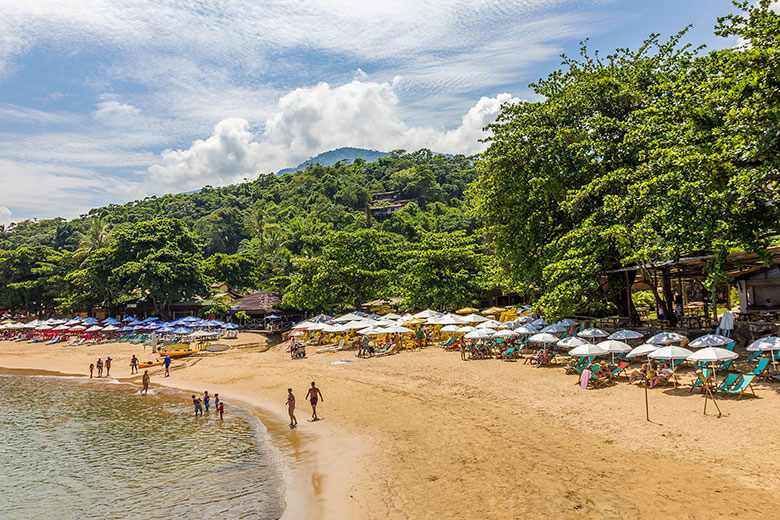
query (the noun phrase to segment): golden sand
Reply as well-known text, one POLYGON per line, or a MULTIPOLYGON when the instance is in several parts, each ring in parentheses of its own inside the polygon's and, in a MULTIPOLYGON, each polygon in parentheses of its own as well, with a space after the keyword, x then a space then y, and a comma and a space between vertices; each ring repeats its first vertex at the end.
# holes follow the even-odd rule
MULTIPOLYGON (((307 359, 293 360, 279 346, 268 349, 261 335, 242 333, 227 352, 202 354, 174 362, 171 377, 165 379, 159 366, 151 370, 152 386, 162 384, 194 391, 218 392, 228 404, 239 401, 256 409, 282 453, 290 475, 287 517, 364 518, 649 518, 776 517, 780 507, 780 383, 754 383, 758 398, 718 398, 723 415, 719 419, 711 402, 704 416, 702 394, 670 387, 649 390, 650 422, 645 419, 645 391, 624 381, 604 389, 580 390, 575 376, 566 375, 561 365, 541 368, 497 360, 460 361, 460 356, 434 347, 383 358, 357 359, 351 351, 318 355, 311 350, 307 359), (313 379, 325 396, 318 409, 323 421, 311 423, 305 392, 313 379), (293 388, 298 401, 299 428, 289 431, 285 402, 287 386, 293 388), (339 359, 353 362, 333 365, 339 359)), ((0 342, 0 367, 53 370, 84 375, 97 356, 112 355, 112 378, 129 379, 129 358, 134 353, 142 360, 153 358, 148 347, 126 344, 66 346, 0 342)), ((682 373, 680 380, 688 383, 694 376, 682 373)))

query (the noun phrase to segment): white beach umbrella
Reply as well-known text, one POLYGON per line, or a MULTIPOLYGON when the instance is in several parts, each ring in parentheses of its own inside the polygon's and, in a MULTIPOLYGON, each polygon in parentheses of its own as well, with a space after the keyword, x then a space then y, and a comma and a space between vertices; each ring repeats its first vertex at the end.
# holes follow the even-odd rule
POLYGON ((529 324, 524 324, 526 325, 521 325, 515 328, 514 330, 520 334, 535 334, 539 331, 536 328, 529 324))
POLYGON ((614 354, 617 353, 623 353, 628 352, 632 350, 631 346, 621 341, 615 340, 606 340, 599 343, 597 345, 605 349, 609 352, 614 354))
POLYGON ((476 328, 480 329, 481 328, 492 328, 494 329, 501 325, 501 322, 499 322, 495 320, 488 320, 477 325, 476 328))
POLYGON ((561 332, 565 332, 568 328, 568 326, 561 324, 557 323, 555 324, 549 325, 541 329, 541 332, 557 333, 561 332))
POLYGON ((60 325, 54 328, 53 330, 59 331, 70 330, 71 327, 68 326, 63 324, 64 325, 60 325))
POLYGON ((709 334, 702 336, 695 339, 687 345, 694 348, 711 347, 718 347, 723 345, 727 345, 735 340, 721 335, 715 334, 709 334))
POLYGON ((651 359, 664 360, 668 360, 687 359, 693 352, 693 351, 677 346, 665 346, 659 348, 648 355, 651 359))
POLYGON ((95 332, 102 331, 103 329, 102 327, 95 325, 91 327, 87 329, 86 328, 86 332, 95 332))
POLYGON ((362 320, 362 317, 358 315, 351 313, 338 317, 333 320, 334 321, 338 323, 347 323, 353 321, 358 321, 362 320))
POLYGON ((592 327, 578 332, 576 336, 587 338, 606 338, 610 333, 598 328, 592 327))
POLYGON ((413 315, 414 318, 421 319, 427 319, 437 317, 441 314, 431 309, 427 309, 425 310, 417 313, 413 315))
POLYGON ((367 328, 363 329, 357 331, 357 334, 364 335, 381 335, 389 333, 381 328, 372 326, 367 328))
POLYGON ((75 325, 77 326, 73 326, 69 327, 70 330, 75 331, 84 331, 88 328, 82 325, 75 325))
POLYGON ((351 321, 345 324, 341 325, 340 329, 345 330, 357 330, 365 328, 371 326, 371 324, 365 321, 351 321))
POLYGON ((532 324, 537 327, 543 327, 548 325, 547 321, 546 320, 542 318, 535 319, 537 320, 532 321, 532 324))
POLYGON ((450 333, 454 332, 458 332, 460 328, 458 325, 447 325, 443 327, 442 326, 441 332, 450 332, 450 333))
POLYGON ((309 325, 306 330, 314 332, 315 331, 320 331, 324 329, 327 325, 328 324, 322 323, 314 323, 310 325, 309 325))
POLYGON ((488 321, 488 319, 481 315, 474 313, 464 316, 464 322, 467 323, 479 323, 483 322, 488 321))
POLYGON ((470 332, 466 333, 465 338, 468 339, 474 339, 487 338, 492 336, 496 331, 492 329, 486 328, 484 329, 476 329, 470 332))
POLYGON ((529 315, 525 315, 519 316, 513 320, 515 322, 521 324, 528 323, 533 321, 533 318, 529 315))
POLYGON ((466 333, 471 332, 478 329, 474 328, 476 327, 468 326, 463 326, 458 328, 458 332, 461 333, 466 333))
MULTIPOLYGON (((44 324, 43 324, 36 327, 35 328, 34 330, 38 330, 42 331, 43 330, 52 330, 52 325, 44 324)), ((21 327, 18 328, 27 328, 23 326, 21 327)), ((64 328, 67 329, 67 327, 64 328)))
POLYGON ((631 358, 643 356, 646 356, 655 351, 659 349, 660 347, 656 345, 646 343, 633 348, 626 356, 627 358, 631 358))
POLYGON ((615 332, 609 335, 607 339, 614 340, 620 340, 622 341, 627 340, 640 339, 644 337, 644 335, 638 332, 631 330, 624 329, 615 332))
POLYGON ((528 342, 535 343, 557 343, 560 339, 549 333, 538 333, 529 337, 528 342))
POLYGON ((705 347, 693 353, 686 358, 688 361, 697 362, 720 362, 738 358, 738 354, 727 349, 716 347, 705 347))
POLYGON ((397 314, 393 313, 389 313, 382 316, 382 317, 386 319, 395 320, 401 318, 401 316, 397 314))
POLYGON ((600 356, 608 354, 608 351, 597 344, 592 344, 586 342, 586 344, 575 347, 569 352, 569 356, 580 357, 600 356))
POLYGON ((775 351, 780 350, 780 337, 776 336, 767 336, 759 339, 751 343, 747 348, 748 351, 775 351))
POLYGON ((297 329, 307 329, 310 327, 317 325, 317 323, 309 321, 304 321, 297 324, 292 328, 297 329))
MULTIPOLYGON (((389 333, 399 333, 401 334, 414 332, 414 330, 397 324, 391 324, 383 328, 389 333)), ((453 327, 458 328, 454 325, 450 325, 449 327, 453 327)))
POLYGON ((327 324, 323 324, 323 329, 322 327, 321 332, 328 333, 333 333, 340 332, 344 329, 339 328, 341 327, 339 326, 327 324))
POLYGON ((516 336, 519 334, 514 331, 509 329, 501 329, 496 332, 493 336, 496 337, 511 337, 516 336))
POLYGON ((682 342, 686 337, 680 334, 672 332, 662 332, 657 334, 646 340, 646 342, 651 344, 666 345, 678 343, 682 342))
POLYGON ((113 325, 109 325, 103 328, 104 333, 106 331, 115 331, 119 329, 113 325))
POLYGON ((556 323, 558 325, 562 325, 566 327, 570 327, 575 326, 579 324, 576 320, 565 318, 556 323))
POLYGON ((592 344, 581 338, 575 336, 571 336, 558 341, 557 346, 562 347, 567 349, 571 349, 579 346, 588 345, 592 344))

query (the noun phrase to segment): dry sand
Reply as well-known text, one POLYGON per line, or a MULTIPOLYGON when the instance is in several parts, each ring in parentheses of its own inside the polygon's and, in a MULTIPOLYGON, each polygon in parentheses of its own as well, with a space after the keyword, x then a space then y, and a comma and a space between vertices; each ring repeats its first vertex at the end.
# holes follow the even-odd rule
MULTIPOLYGON (((291 360, 281 347, 266 348, 262 336, 243 333, 230 350, 174 361, 171 377, 163 378, 160 368, 152 369, 152 385, 162 384, 190 390, 217 392, 230 404, 238 401, 257 410, 289 468, 287 518, 579 518, 663 518, 776 517, 780 507, 780 439, 780 384, 754 384, 758 398, 718 399, 724 415, 718 418, 711 404, 705 417, 701 393, 668 387, 649 391, 650 422, 645 421, 644 390, 624 382, 605 389, 581 390, 560 365, 538 369, 518 362, 494 360, 461 361, 459 354, 432 348, 364 361, 347 352, 318 355, 310 350, 308 359, 291 360), (313 379, 325 395, 318 411, 324 420, 312 423, 305 392, 313 379), (286 387, 293 386, 298 402, 298 429, 286 429, 286 387), (353 361, 332 366, 338 360, 353 361)), ((124 344, 70 347, 1 342, 0 367, 29 368, 84 374, 90 362, 109 353, 113 359, 112 377, 127 379, 131 353, 143 360, 153 357, 140 346, 124 344)), ((684 374, 679 379, 688 383, 693 376, 684 374)))

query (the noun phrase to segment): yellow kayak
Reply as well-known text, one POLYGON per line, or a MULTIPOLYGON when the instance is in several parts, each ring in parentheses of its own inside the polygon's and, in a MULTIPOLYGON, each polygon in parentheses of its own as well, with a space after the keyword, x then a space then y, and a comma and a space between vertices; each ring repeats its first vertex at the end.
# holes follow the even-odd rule
POLYGON ((155 361, 153 362, 142 362, 138 363, 138 367, 141 368, 146 368, 154 366, 162 365, 165 361, 155 361))
POLYGON ((193 354, 199 352, 196 350, 181 350, 183 351, 160 352, 159 354, 161 357, 168 356, 171 358, 181 357, 193 354))

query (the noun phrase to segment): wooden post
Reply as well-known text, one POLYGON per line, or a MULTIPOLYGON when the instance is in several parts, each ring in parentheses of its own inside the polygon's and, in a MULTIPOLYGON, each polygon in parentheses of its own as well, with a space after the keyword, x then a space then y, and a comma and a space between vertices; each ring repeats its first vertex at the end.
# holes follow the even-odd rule
POLYGON ((649 405, 648 398, 647 381, 648 380, 644 379, 643 384, 645 392, 646 416, 646 420, 649 422, 650 421, 649 416, 649 405))

